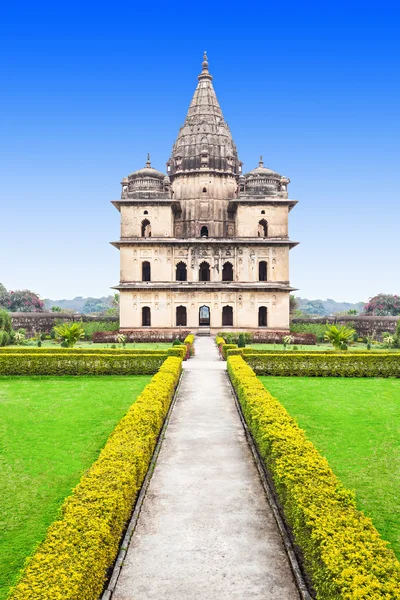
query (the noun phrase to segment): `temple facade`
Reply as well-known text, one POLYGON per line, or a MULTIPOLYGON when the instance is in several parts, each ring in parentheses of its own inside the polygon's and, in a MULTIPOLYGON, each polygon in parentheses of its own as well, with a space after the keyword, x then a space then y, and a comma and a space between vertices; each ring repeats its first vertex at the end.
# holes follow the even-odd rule
POLYGON ((147 329, 173 329, 183 327, 196 331, 217 331, 222 329, 251 330, 262 328, 273 330, 289 330, 289 295, 292 290, 289 281, 289 250, 297 244, 288 237, 288 215, 297 202, 288 198, 289 179, 265 167, 261 158, 257 168, 244 174, 230 130, 224 118, 214 90, 205 54, 201 73, 184 123, 173 146, 165 175, 153 168, 148 157, 146 166, 123 179, 121 199, 112 202, 121 214, 120 240, 112 244, 120 250, 120 284, 114 288, 120 291, 120 331, 147 329))

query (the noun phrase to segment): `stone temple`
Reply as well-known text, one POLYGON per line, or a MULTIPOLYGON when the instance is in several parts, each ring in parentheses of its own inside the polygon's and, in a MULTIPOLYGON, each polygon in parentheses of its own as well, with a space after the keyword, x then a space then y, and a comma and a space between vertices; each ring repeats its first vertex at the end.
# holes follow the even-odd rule
POLYGON ((214 90, 205 54, 201 73, 184 123, 173 146, 165 175, 152 167, 149 155, 145 167, 123 179, 121 199, 112 202, 121 214, 121 238, 112 244, 120 250, 120 284, 114 288, 120 291, 120 331, 147 329, 173 329, 183 327, 195 331, 212 332, 229 328, 237 330, 289 330, 289 295, 292 290, 289 281, 289 250, 297 244, 288 239, 288 215, 297 202, 288 198, 289 179, 265 167, 261 158, 257 167, 244 174, 230 130, 225 120, 214 90))

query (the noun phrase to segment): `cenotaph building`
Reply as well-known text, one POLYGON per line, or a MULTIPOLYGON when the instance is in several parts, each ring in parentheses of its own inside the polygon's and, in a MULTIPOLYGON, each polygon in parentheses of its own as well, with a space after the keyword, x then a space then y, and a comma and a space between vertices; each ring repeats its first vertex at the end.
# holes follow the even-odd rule
POLYGON ((265 167, 261 157, 258 167, 244 174, 230 130, 224 118, 214 90, 205 54, 201 74, 185 120, 174 143, 165 175, 152 167, 149 155, 145 167, 123 179, 121 199, 112 202, 121 214, 120 240, 112 244, 120 250, 120 284, 114 288, 120 291, 120 331, 148 329, 185 329, 215 332, 222 329, 249 330, 289 330, 289 296, 292 289, 289 282, 289 250, 297 244, 288 238, 288 216, 297 202, 288 198, 289 179, 265 167))

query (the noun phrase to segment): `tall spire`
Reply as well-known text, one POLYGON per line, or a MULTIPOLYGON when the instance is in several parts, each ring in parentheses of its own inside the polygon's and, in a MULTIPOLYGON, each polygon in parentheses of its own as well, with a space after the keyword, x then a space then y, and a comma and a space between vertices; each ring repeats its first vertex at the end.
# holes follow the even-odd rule
POLYGON ((146 166, 147 168, 151 168, 150 153, 148 153, 147 156, 146 166))
POLYGON ((201 72, 198 78, 198 83, 188 110, 185 121, 180 130, 172 150, 172 154, 169 163, 169 175, 173 176, 179 173, 208 170, 239 175, 239 162, 236 147, 227 123, 225 121, 212 84, 212 77, 209 72, 207 53, 204 52, 201 72))

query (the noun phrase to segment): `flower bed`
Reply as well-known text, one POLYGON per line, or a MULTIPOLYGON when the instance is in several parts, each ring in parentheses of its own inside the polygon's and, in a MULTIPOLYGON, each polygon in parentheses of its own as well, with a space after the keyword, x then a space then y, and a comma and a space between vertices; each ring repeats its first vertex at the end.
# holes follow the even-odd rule
MULTIPOLYGON (((180 339, 182 341, 190 334, 190 330, 176 330, 172 329, 166 330, 145 329, 126 331, 121 329, 121 331, 126 337, 126 342, 134 342, 138 343, 143 342, 172 342, 176 339, 180 339)), ((117 336, 118 332, 95 332, 92 337, 93 343, 117 343, 117 336)))
POLYGON ((400 377, 400 354, 386 353, 378 354, 366 353, 362 354, 356 353, 340 354, 316 353, 304 354, 291 352, 284 354, 243 354, 244 359, 254 371, 258 375, 297 376, 317 376, 360 377, 400 377))
POLYGON ((69 498, 64 501, 59 519, 50 526, 45 539, 28 562, 20 580, 10 594, 10 600, 74 600, 78 599, 97 600, 102 590, 108 570, 116 558, 121 537, 146 473, 161 429, 180 376, 182 362, 181 358, 169 357, 164 363, 117 426, 109 438, 99 457, 82 479, 69 498))
POLYGON ((355 598, 400 599, 400 563, 374 527, 370 519, 357 510, 353 494, 343 487, 330 468, 328 462, 323 458, 279 402, 268 393, 251 368, 240 356, 230 356, 228 360, 228 371, 243 411, 244 416, 257 446, 261 457, 272 476, 276 492, 295 540, 302 553, 306 570, 310 576, 318 598, 325 600, 350 600, 355 598))

